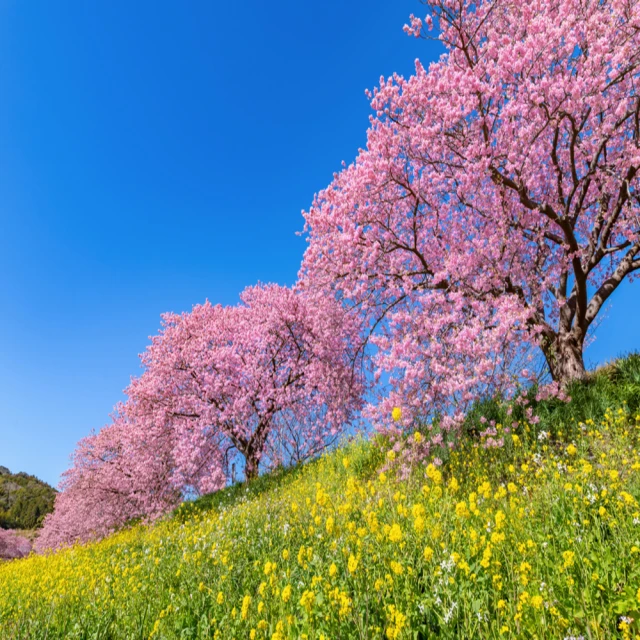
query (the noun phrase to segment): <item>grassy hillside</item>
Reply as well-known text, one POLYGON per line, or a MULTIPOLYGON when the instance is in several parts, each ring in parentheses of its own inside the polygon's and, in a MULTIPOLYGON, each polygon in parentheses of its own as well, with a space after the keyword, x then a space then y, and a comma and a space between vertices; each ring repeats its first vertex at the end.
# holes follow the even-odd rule
MULTIPOLYGON (((356 442, 304 467, 261 478, 249 487, 238 486, 182 507, 170 518, 152 527, 135 526, 99 543, 71 549, 46 557, 33 557, 0 565, 0 638, 270 638, 344 639, 349 638, 632 638, 640 634, 637 621, 640 617, 640 363, 633 358, 601 372, 587 384, 573 389, 574 402, 568 405, 551 402, 538 405, 541 422, 535 426, 523 420, 510 434, 497 425, 506 442, 503 448, 484 448, 481 437, 470 435, 442 467, 420 468, 405 482, 379 470, 389 455, 376 443, 356 442)), ((506 414, 508 408, 495 402, 484 409, 506 414)), ((472 415, 466 425, 470 434, 479 431, 472 415)))
POLYGON ((39 526, 46 515, 52 511, 56 492, 51 486, 35 477, 24 473, 13 474, 5 467, 0 467, 0 528, 9 529, 33 529, 39 526))

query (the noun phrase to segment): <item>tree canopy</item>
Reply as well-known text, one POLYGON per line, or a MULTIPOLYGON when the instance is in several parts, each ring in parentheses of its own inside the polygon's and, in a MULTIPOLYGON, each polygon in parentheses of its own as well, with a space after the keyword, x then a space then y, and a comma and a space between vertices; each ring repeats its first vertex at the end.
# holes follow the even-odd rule
POLYGON ((307 286, 335 295, 362 314, 371 333, 378 373, 390 376, 392 391, 382 402, 384 416, 396 403, 406 407, 405 420, 439 410, 448 421, 476 398, 497 391, 508 393, 529 374, 521 359, 540 349, 557 384, 585 376, 583 352, 586 336, 613 290, 640 270, 640 92, 640 4, 633 0, 577 0, 521 2, 517 0, 426 0, 427 18, 412 17, 406 31, 417 37, 429 37, 433 28, 446 52, 427 67, 417 62, 414 76, 385 78, 370 95, 373 111, 365 149, 318 194, 305 216, 309 242, 301 274, 307 286))

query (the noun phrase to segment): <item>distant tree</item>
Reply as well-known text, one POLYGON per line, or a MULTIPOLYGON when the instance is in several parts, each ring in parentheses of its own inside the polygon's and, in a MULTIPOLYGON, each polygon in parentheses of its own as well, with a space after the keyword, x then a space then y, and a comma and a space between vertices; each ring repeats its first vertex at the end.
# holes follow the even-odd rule
POLYGON ((427 19, 410 18, 409 34, 426 37, 434 26, 446 53, 427 68, 416 62, 416 74, 408 78, 395 75, 370 94, 373 110, 366 148, 318 195, 305 217, 309 240, 301 274, 305 286, 335 295, 363 313, 375 344, 378 375, 389 374, 393 390, 383 403, 384 415, 397 403, 404 407, 404 420, 438 409, 446 420, 480 395, 513 388, 523 372, 512 367, 532 347, 541 350, 554 380, 560 385, 585 376, 583 353, 586 336, 611 293, 640 270, 640 3, 636 0, 575 0, 527 2, 516 0, 427 0, 427 19))
POLYGON ((51 486, 35 477, 23 472, 13 474, 5 467, 1 467, 0 472, 0 528, 9 529, 33 529, 39 527, 45 515, 52 511, 56 492, 51 486))
POLYGON ((112 424, 80 441, 74 453, 71 468, 64 473, 60 486, 61 490, 56 499, 54 512, 46 518, 36 544, 38 551, 75 542, 101 538, 136 518, 154 519, 178 505, 189 488, 212 491, 224 485, 225 479, 221 471, 221 460, 209 455, 207 459, 208 466, 201 465, 199 474, 186 476, 183 469, 177 470, 174 453, 178 445, 176 435, 162 425, 140 425, 128 419, 126 404, 118 408, 112 424))
POLYGON ((0 560, 9 560, 24 557, 30 553, 32 546, 30 540, 23 535, 18 531, 0 529, 0 560))

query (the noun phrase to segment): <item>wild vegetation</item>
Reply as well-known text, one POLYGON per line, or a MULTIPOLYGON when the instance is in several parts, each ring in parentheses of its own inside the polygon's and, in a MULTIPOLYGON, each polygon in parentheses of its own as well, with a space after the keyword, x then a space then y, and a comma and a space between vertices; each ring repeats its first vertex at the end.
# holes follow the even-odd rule
POLYGON ((7 467, 0 466, 0 561, 22 557, 29 554, 35 534, 34 530, 41 526, 43 520, 53 509, 56 493, 52 487, 35 477, 22 472, 13 475, 7 467))
MULTIPOLYGON (((572 402, 540 401, 537 406, 538 424, 523 420, 492 424, 497 436, 480 435, 487 406, 468 416, 465 443, 435 463, 415 465, 406 479, 400 480, 397 454, 385 438, 356 441, 309 463, 261 477, 248 485, 239 484, 183 506, 156 526, 134 525, 103 541, 9 563, 0 567, 0 631, 7 638, 306 638, 310 639, 468 637, 498 638, 637 637, 640 595, 640 357, 634 355, 571 387, 572 402), (501 447, 488 444, 497 437, 505 439, 501 447)), ((507 416, 512 405, 495 401, 492 409, 507 416)), ((407 440, 420 441, 426 434, 416 430, 407 440)))
POLYGON ((56 492, 51 486, 35 477, 22 472, 14 474, 5 467, 0 467, 0 528, 7 529, 33 529, 40 526, 45 516, 52 511, 56 492))

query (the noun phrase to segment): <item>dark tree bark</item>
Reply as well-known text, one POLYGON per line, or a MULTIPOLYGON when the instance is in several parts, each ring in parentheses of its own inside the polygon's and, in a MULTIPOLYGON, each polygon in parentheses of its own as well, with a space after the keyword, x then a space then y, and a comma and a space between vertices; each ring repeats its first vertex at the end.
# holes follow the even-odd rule
POLYGON ((254 479, 258 477, 259 473, 259 460, 256 454, 254 453, 252 454, 247 454, 245 460, 246 458, 245 469, 245 477, 247 483, 254 479))
POLYGON ((586 376, 586 369, 584 364, 583 351, 583 341, 570 334, 556 336, 554 340, 543 343, 543 351, 552 376, 553 380, 563 385, 565 385, 574 380, 583 380, 586 376))

